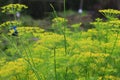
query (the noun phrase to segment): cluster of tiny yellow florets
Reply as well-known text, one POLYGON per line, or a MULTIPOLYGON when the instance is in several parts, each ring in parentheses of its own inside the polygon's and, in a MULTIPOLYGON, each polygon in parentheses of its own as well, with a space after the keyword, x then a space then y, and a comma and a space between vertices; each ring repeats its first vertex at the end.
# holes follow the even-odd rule
POLYGON ((57 22, 60 23, 58 22, 63 23, 68 21, 68 20, 64 18, 60 17, 56 17, 58 18, 54 18, 52 21, 55 23, 57 22))
POLYGON ((112 20, 118 19, 117 18, 117 16, 120 15, 120 11, 119 10, 109 9, 105 9, 103 10, 99 10, 100 13, 104 15, 107 19, 112 20))
POLYGON ((115 25, 116 23, 116 25, 120 25, 120 20, 114 20, 110 21, 107 23, 115 25))
POLYGON ((92 53, 89 52, 81 54, 81 56, 92 57, 108 57, 109 55, 109 54, 97 53, 92 53))
MULTIPOLYGON (((17 31, 19 32, 19 35, 23 35, 27 33, 32 33, 36 38, 36 35, 39 35, 39 33, 43 33, 44 31, 45 30, 38 27, 31 27, 27 26, 29 27, 17 27, 17 31)), ((12 29, 8 31, 10 32, 8 34, 10 35, 15 31, 12 29)))
POLYGON ((100 13, 105 13, 116 14, 120 14, 120 11, 119 10, 109 9, 105 9, 103 10, 99 10, 100 13))
POLYGON ((37 32, 35 33, 40 32, 44 32, 44 29, 42 29, 38 27, 31 27, 27 26, 29 27, 19 27, 16 29, 20 32, 27 32, 25 33, 33 32, 37 32))
POLYGON ((57 17, 52 20, 53 24, 52 22, 52 28, 53 28, 55 32, 62 34, 64 30, 64 28, 66 24, 68 21, 67 19, 61 17, 57 17))
POLYGON ((82 23, 79 23, 71 25, 71 27, 76 28, 80 27, 82 23))
POLYGON ((120 78, 115 76, 109 75, 107 75, 103 77, 99 77, 98 80, 104 80, 102 79, 109 80, 120 80, 120 78))
POLYGON ((15 14, 15 13, 19 12, 23 9, 29 8, 25 5, 21 4, 8 4, 10 5, 6 5, 2 7, 0 8, 2 8, 2 12, 5 13, 15 14))
MULTIPOLYGON (((1 77, 5 77, 10 75, 19 74, 24 74, 25 73, 28 66, 27 61, 26 63, 25 59, 21 58, 18 59, 14 61, 9 61, 8 63, 7 61, 5 65, 1 67, 0 74, 1 77)), ((38 58, 34 58, 32 60, 30 58, 29 60, 32 64, 32 61, 33 60, 36 65, 38 64, 36 63, 40 63, 44 61, 43 60, 38 58)), ((10 78, 10 80, 11 80, 11 79, 10 78)))
POLYGON ((21 22, 15 21, 9 21, 2 23, 0 26, 1 27, 6 27, 17 26, 21 25, 21 22))

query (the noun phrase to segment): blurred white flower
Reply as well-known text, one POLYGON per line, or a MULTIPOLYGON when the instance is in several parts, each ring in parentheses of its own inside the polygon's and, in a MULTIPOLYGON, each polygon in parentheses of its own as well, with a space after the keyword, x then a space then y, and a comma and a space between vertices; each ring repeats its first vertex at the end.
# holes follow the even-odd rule
POLYGON ((19 19, 20 16, 20 12, 17 12, 16 15, 19 19))
POLYGON ((79 9, 78 12, 79 13, 81 14, 83 11, 82 9, 79 9))

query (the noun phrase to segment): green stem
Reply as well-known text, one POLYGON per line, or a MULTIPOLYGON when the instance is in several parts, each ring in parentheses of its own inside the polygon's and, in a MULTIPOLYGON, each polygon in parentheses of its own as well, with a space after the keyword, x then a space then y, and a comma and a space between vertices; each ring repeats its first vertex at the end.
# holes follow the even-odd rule
MULTIPOLYGON (((64 37, 64 45, 65 51, 65 55, 67 55, 67 45, 66 32, 66 23, 64 23, 64 29, 63 33, 64 37)), ((64 0, 64 19, 66 16, 66 8, 65 3, 66 5, 66 0, 64 0)))
POLYGON ((64 25, 64 30, 63 34, 64 38, 64 45, 65 51, 65 55, 67 55, 67 44, 66 33, 65 34, 66 29, 64 25))
POLYGON ((119 32, 117 32, 117 35, 112 48, 111 53, 112 55, 116 46, 117 41, 119 36, 119 32))
POLYGON ((35 74, 38 80, 41 80, 40 76, 37 71, 35 65, 32 55, 31 55, 31 52, 28 46, 27 46, 28 47, 28 53, 25 47, 24 47, 25 45, 22 43, 22 39, 21 39, 21 44, 25 52, 26 53, 27 59, 26 58, 24 58, 25 60, 28 63, 28 65, 30 65, 30 66, 32 70, 35 74), (29 53, 29 54, 28 54, 29 53))
MULTIPOLYGON (((65 55, 67 55, 67 44, 66 31, 66 23, 64 23, 64 33, 63 31, 64 39, 64 45, 65 51, 65 55)), ((64 18, 66 18, 66 0, 64 0, 64 18)), ((64 72, 66 72, 65 76, 65 80, 67 80, 67 77, 68 67, 66 67, 66 71, 64 72)))
MULTIPOLYGON (((27 58, 26 58, 22 56, 23 58, 28 64, 31 68, 32 70, 35 74, 38 80, 42 80, 41 79, 36 69, 35 70, 35 66, 32 64, 34 63, 33 60, 30 59, 33 57, 30 56, 24 46, 26 46, 22 43, 22 39, 21 42, 22 46, 26 53, 27 58)), ((11 43, 12 46, 13 44, 13 46, 17 51, 20 55, 21 53, 16 43, 14 42, 17 42, 13 39, 7 37, 3 35, 3 37, 11 43)))
POLYGON ((13 37, 8 37, 7 35, 7 37, 4 35, 2 35, 4 39, 5 38, 8 42, 9 41, 11 46, 14 47, 19 54, 20 56, 21 54, 21 53, 17 46, 17 43, 15 39, 14 41, 14 37, 12 38, 13 37))
POLYGON ((53 5, 51 3, 50 5, 53 10, 53 13, 55 17, 59 17, 57 15, 57 13, 53 5))
POLYGON ((55 76, 55 80, 57 80, 57 76, 56 65, 56 48, 54 48, 54 68, 55 76))
POLYGON ((3 50, 0 49, 1 54, 2 54, 7 57, 8 57, 3 50))
POLYGON ((67 78, 68 67, 66 67, 65 74, 65 80, 69 80, 67 78))

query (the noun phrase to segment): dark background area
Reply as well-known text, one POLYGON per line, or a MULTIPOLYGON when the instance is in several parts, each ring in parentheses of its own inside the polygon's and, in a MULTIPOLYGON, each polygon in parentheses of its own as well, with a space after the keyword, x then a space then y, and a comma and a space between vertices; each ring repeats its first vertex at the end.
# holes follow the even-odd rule
MULTIPOLYGON (((27 13, 31 15, 35 18, 38 18, 43 17, 47 15, 51 12, 53 11, 51 7, 50 8, 50 4, 54 4, 52 5, 54 6, 56 11, 63 11, 63 5, 62 1, 61 3, 59 2, 55 2, 58 0, 54 1, 48 0, 49 1, 39 0, 34 0, 36 1, 32 0, 34 1, 29 0, 29 1, 26 0, 21 2, 29 6, 29 10, 28 12, 30 13, 27 13)), ((118 4, 120 4, 120 0, 83 0, 83 10, 88 11, 96 12, 100 9, 106 9, 110 8, 115 9, 120 9, 120 5, 118 4)), ((80 6, 80 0, 66 0, 66 8, 67 10, 71 10, 78 11, 78 10, 80 6)))
MULTIPOLYGON (((41 18, 43 18, 50 14, 53 10, 52 9, 50 6, 51 3, 55 8, 56 11, 63 11, 63 4, 62 0, 60 0, 60 3, 59 0, 0 0, 0 6, 3 6, 10 3, 20 3, 25 4, 30 8, 26 11, 27 13, 27 14, 32 16, 32 17, 36 19, 41 18)), ((83 8, 82 6, 83 10, 90 12, 88 11, 92 12, 96 12, 100 9, 106 9, 110 8, 115 9, 120 9, 120 5, 118 4, 120 4, 120 0, 83 0, 83 8)), ((80 0, 66 0, 66 9, 69 10, 78 11, 78 10, 80 6, 80 0)), ((1 15, 2 17, 2 14, 1 15)))

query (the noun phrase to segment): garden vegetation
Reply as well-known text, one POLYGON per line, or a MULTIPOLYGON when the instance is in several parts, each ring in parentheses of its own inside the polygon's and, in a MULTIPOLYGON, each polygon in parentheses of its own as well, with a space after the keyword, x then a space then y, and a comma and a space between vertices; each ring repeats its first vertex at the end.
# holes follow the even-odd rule
POLYGON ((1 24, 0 27, 0 80, 120 80, 120 52, 119 47, 120 49, 120 21, 117 17, 120 15, 120 11, 118 10, 111 9, 99 10, 99 12, 105 16, 107 20, 103 20, 99 18, 98 18, 93 22, 89 23, 95 27, 86 31, 80 30, 81 22, 71 25, 71 28, 68 27, 68 20, 65 18, 57 16, 57 15, 54 9, 55 16, 53 20, 52 19, 52 23, 51 27, 52 31, 47 31, 41 28, 34 26, 26 26, 22 25, 22 21, 21 21, 16 17, 16 13, 28 8, 26 5, 20 4, 10 4, 2 7, 1 6, 3 14, 4 13, 13 15, 14 19, 14 20, 7 21, 1 24))

